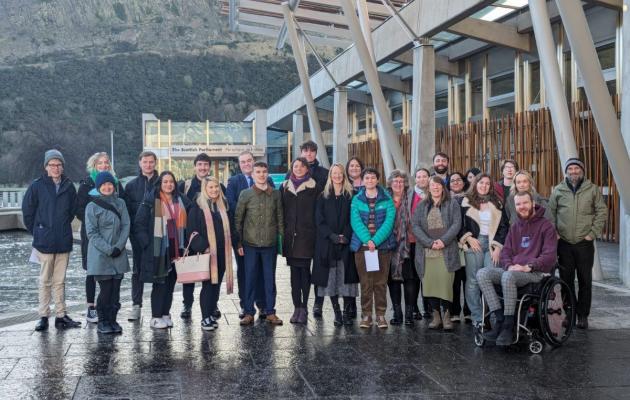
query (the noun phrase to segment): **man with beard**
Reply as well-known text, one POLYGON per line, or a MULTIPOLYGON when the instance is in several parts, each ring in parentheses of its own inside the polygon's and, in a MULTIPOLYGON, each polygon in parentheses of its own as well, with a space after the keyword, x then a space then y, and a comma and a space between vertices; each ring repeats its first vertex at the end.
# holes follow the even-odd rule
POLYGON ((484 337, 488 340, 495 341, 498 346, 507 346, 512 343, 515 320, 515 312, 517 300, 517 288, 532 283, 541 281, 545 273, 551 273, 556 262, 557 242, 556 234, 553 224, 544 217, 545 210, 542 206, 535 204, 530 192, 520 192, 515 195, 515 204, 518 217, 518 221, 510 227, 500 257, 500 267, 481 268, 477 273, 477 281, 495 321, 491 330, 485 333, 484 337), (501 284, 504 304, 503 308, 494 288, 494 284, 501 284))
POLYGON ((448 187, 449 176, 448 172, 449 164, 449 158, 447 154, 443 152, 437 152, 433 157, 433 163, 434 175, 439 176, 447 187, 448 187))
POLYGON ((554 188, 549 201, 549 207, 559 236, 558 251, 561 279, 566 282, 575 294, 575 286, 574 282, 576 273, 578 278, 577 309, 577 328, 588 329, 588 317, 591 305, 592 279, 592 270, 594 259, 594 240, 601 235, 602 230, 607 218, 607 208, 599 188, 586 178, 584 164, 579 158, 569 158, 565 164, 565 180, 554 188))

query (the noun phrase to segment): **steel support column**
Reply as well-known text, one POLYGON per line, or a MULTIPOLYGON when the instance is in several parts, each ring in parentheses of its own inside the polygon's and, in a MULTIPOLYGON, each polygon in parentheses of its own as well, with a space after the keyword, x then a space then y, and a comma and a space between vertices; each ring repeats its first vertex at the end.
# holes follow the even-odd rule
POLYGON ((422 40, 424 41, 413 48, 413 75, 411 129, 411 162, 410 169, 413 171, 420 166, 428 168, 432 163, 432 157, 435 152, 435 54, 433 46, 426 40, 422 40))
MULTIPOLYGON (((266 149, 267 143, 267 110, 261 109, 255 110, 254 117, 254 131, 255 141, 254 143, 258 146, 264 146, 266 149)), ((267 152, 265 152, 265 156, 259 160, 267 162, 267 152)))
MULTIPOLYGON (((618 70, 621 69, 621 82, 622 104, 626 105, 625 112, 622 112, 621 117, 622 134, 626 145, 626 151, 630 154, 630 113, 627 106, 630 102, 630 0, 624 0, 624 10, 622 13, 622 31, 617 46, 621 46, 620 54, 625 54, 625 57, 620 57, 620 63, 616 65, 618 70)), ((620 276, 625 285, 630 287, 630 209, 622 206, 620 208, 620 236, 619 247, 620 251, 619 262, 620 276)))
POLYGON ((329 168, 330 164, 327 156, 325 144, 322 136, 316 106, 312 94, 308 72, 304 47, 302 41, 300 40, 294 23, 293 14, 289 7, 289 4, 285 2, 282 6, 284 17, 287 27, 287 31, 303 91, 308 117, 311 136, 318 146, 318 158, 323 167, 329 168))
POLYGON ((385 174, 389 175, 394 168, 407 172, 408 170, 401 147, 398 140, 388 107, 379 82, 377 68, 374 60, 371 56, 363 36, 354 6, 350 0, 340 0, 350 30, 354 41, 355 47, 362 65, 372 98, 377 119, 379 141, 382 155, 385 174), (393 163, 391 159, 393 156, 393 163))
POLYGON ((333 162, 345 164, 348 160, 348 92, 346 87, 337 87, 334 94, 333 137, 333 162))
POLYGON ((300 156, 300 146, 304 141, 303 118, 303 113, 297 110, 293 115, 292 119, 293 139, 293 148, 292 146, 293 159, 294 159, 300 156))
POLYGON ((571 121, 556 55, 556 51, 547 8, 546 0, 529 0, 529 6, 540 62, 545 88, 546 97, 551 113, 552 120, 561 166, 569 157, 577 157, 578 153, 574 137, 571 121))

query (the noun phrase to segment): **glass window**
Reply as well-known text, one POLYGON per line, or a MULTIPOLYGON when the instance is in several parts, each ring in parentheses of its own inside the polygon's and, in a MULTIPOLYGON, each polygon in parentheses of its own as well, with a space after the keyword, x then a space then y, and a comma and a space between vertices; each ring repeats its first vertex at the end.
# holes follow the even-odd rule
POLYGON ((540 78, 541 74, 540 69, 540 62, 530 63, 530 86, 531 104, 536 104, 540 103, 540 91, 541 87, 540 82, 540 78))
POLYGON ((505 116, 509 114, 514 114, 514 110, 515 108, 514 102, 509 102, 507 103, 506 103, 491 107, 489 107, 489 117, 492 118, 500 118, 505 116))
POLYGON ((490 95, 491 97, 505 94, 509 93, 514 92, 514 73, 508 73, 510 74, 503 75, 490 79, 490 95))
POLYGON ((483 113, 483 86, 482 79, 478 79, 471 82, 472 107, 472 115, 473 117, 477 116, 481 116, 483 113))
POLYGON ((287 160, 288 156, 288 150, 286 146, 284 147, 267 147, 267 156, 269 168, 269 173, 286 173, 288 170, 287 160))
POLYGON ((461 123, 466 121, 466 106, 465 85, 461 84, 457 86, 459 102, 458 106, 459 114, 459 122, 461 123))
POLYGON ((448 123, 448 118, 447 116, 443 116, 441 117, 436 117, 435 120, 436 129, 439 129, 447 127, 448 123))
POLYGON ((597 53, 601 66, 602 70, 610 69, 611 68, 615 68, 615 43, 609 43, 611 44, 604 45, 597 48, 597 53))
POLYGON ((286 132, 267 129, 267 146, 282 146, 286 147, 288 144, 288 135, 286 132))
POLYGON ((435 110, 449 109, 448 108, 448 95, 447 90, 443 92, 437 93, 435 99, 435 110))
POLYGON ((402 121, 403 115, 402 108, 402 104, 395 106, 391 109, 392 117, 393 122, 402 121))

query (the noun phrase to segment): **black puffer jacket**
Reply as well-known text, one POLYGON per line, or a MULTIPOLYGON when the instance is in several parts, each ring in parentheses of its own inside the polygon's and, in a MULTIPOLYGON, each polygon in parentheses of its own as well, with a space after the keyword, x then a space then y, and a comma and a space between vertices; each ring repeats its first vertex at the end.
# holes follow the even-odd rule
POLYGON ((290 180, 284 182, 281 188, 282 202, 284 222, 283 254, 289 263, 291 258, 310 259, 313 257, 316 237, 316 231, 314 215, 315 213, 315 205, 318 194, 315 180, 311 178, 295 189, 290 180))

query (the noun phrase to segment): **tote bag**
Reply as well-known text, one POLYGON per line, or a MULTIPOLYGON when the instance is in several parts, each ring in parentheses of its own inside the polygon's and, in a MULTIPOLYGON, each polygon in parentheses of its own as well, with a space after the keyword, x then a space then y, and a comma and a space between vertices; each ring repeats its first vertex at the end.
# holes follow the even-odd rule
POLYGON ((192 239, 199 233, 193 232, 190 237, 189 242, 184 252, 183 256, 175 260, 175 267, 177 274, 177 282, 185 284, 206 281, 210 280, 210 254, 203 254, 189 255, 189 249, 192 239))

